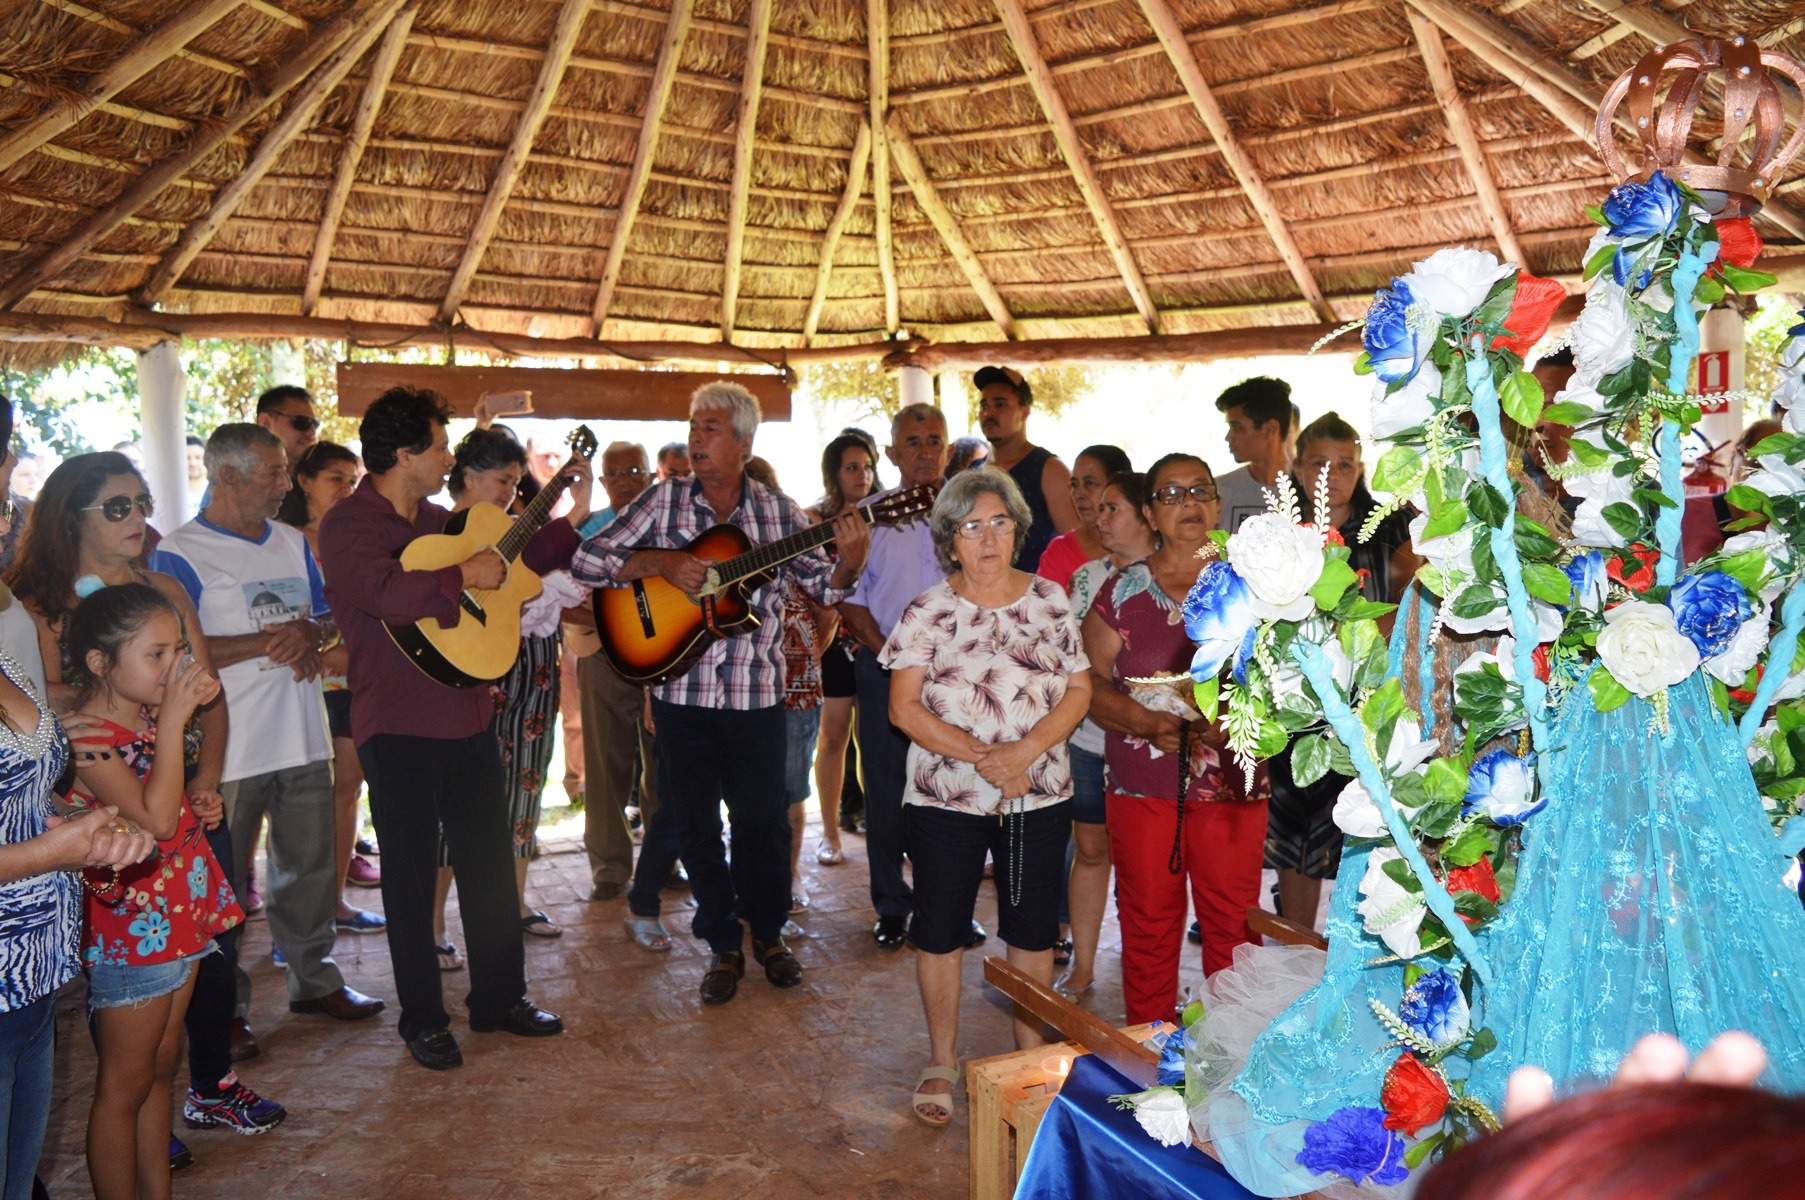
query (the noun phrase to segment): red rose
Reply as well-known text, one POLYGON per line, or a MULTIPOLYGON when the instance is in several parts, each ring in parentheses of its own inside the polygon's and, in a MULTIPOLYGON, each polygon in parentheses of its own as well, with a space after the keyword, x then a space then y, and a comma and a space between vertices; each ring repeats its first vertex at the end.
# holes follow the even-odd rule
POLYGON ((1551 679, 1551 671, 1549 655, 1550 649, 1550 643, 1542 643, 1537 645, 1532 653, 1535 677, 1545 683, 1551 679))
POLYGON ((1653 584, 1655 575, 1654 567, 1660 556, 1659 551, 1639 542, 1613 552, 1606 559, 1606 571, 1609 578, 1622 584, 1632 592, 1639 593, 1646 591, 1653 584), (1626 562, 1632 560, 1639 565, 1627 575, 1623 572, 1626 562))
POLYGON ((1764 248, 1764 242, 1747 217, 1717 221, 1715 225, 1719 243, 1718 261, 1744 269, 1751 268, 1764 248))
POLYGON ((1412 1138, 1422 1129, 1439 1121, 1445 1112, 1449 1099, 1448 1086, 1440 1075, 1426 1067, 1410 1053, 1402 1053, 1388 1071, 1382 1085, 1381 1104, 1386 1114, 1383 1122, 1384 1128, 1401 1131, 1412 1138))
POLYGON ((1494 339, 1492 347, 1507 349, 1521 357, 1525 356, 1546 331, 1554 313, 1566 296, 1567 290, 1561 283, 1519 271, 1513 305, 1503 323, 1513 336, 1500 336, 1494 339))
POLYGON ((1455 868, 1448 872, 1444 881, 1446 889, 1451 893, 1466 891, 1474 892, 1495 905, 1501 901, 1501 893, 1492 867, 1488 858, 1482 857, 1471 866, 1455 868))
POLYGON ((1314 526, 1322 536, 1326 545, 1346 546, 1345 538, 1340 534, 1338 529, 1331 527, 1324 528, 1314 526))

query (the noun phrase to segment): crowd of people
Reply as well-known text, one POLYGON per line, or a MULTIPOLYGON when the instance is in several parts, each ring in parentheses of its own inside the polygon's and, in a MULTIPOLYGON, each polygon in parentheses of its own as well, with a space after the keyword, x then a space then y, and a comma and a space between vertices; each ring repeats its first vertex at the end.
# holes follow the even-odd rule
MULTIPOLYGON (((291 386, 265 392, 254 416, 193 440, 188 520, 159 540, 148 522, 159 501, 123 451, 74 455, 0 512, 0 1082, 0 1198, 27 1197, 48 1107, 52 996, 82 971, 99 1065, 88 1132, 89 1173, 99 1198, 164 1196, 187 1147, 161 1139, 184 1033, 188 1049, 184 1123, 260 1134, 287 1114, 236 1074, 258 1051, 237 944, 246 914, 264 912, 294 1012, 357 1022, 388 1007, 351 987, 331 955, 338 935, 387 935, 401 1039, 423 1068, 449 1070, 462 1062, 443 991, 446 973, 467 970, 470 1029, 556 1036, 564 1022, 528 999, 522 939, 563 933, 526 891, 556 728, 564 727, 566 789, 581 798, 593 901, 620 903, 627 937, 649 953, 672 948, 661 895, 687 887, 695 901, 689 932, 709 947, 699 1001, 728 1004, 752 961, 776 988, 795 987, 806 968, 785 937, 811 900, 801 867, 808 796, 822 809, 817 865, 847 865, 844 829, 863 829, 874 945, 913 948, 929 1048, 909 1111, 934 1127, 951 1120, 963 954, 990 936, 975 917, 980 888, 993 878, 999 936, 1012 963, 1079 1004, 1092 996, 1113 874, 1125 1008, 1129 1024, 1172 1016, 1187 936, 1207 973, 1228 965, 1271 868, 1278 912, 1309 926, 1342 841, 1330 814, 1340 777, 1296 786, 1283 753, 1250 777, 1226 768, 1225 735, 1192 707, 1188 687, 1145 682, 1184 671, 1192 652, 1178 614, 1215 532, 1234 532, 1289 472, 1309 516, 1342 532, 1369 599, 1392 600, 1414 571, 1406 513, 1373 522, 1357 432, 1333 412, 1303 426, 1282 380, 1249 378, 1217 398, 1238 470, 1217 479, 1201 456, 1178 449, 1136 468, 1126 448, 1092 444, 1067 463, 1029 440, 1033 388, 1013 369, 978 371, 980 437, 954 439, 938 407, 905 405, 880 441, 849 428, 823 448, 820 499, 804 508, 752 451, 761 413, 749 391, 723 380, 695 392, 686 440, 657 451, 617 440, 591 464, 488 419, 452 447, 452 410, 434 392, 393 388, 364 413, 356 449, 323 441, 312 396, 291 386), (834 540, 770 566, 749 600, 757 626, 713 642, 689 669, 645 685, 615 669, 584 600, 588 592, 657 577, 695 597, 712 587, 711 564, 685 547, 723 521, 760 546, 826 524, 834 540), (439 570, 408 570, 400 556, 416 538, 457 529, 476 504, 521 513, 549 488, 515 551, 546 589, 526 610, 515 666, 487 686, 449 687, 420 669, 389 630, 431 618, 449 626, 516 567, 492 546, 439 570), (931 514, 915 523, 868 525, 864 506, 910 489, 933 496, 931 514), (852 747, 863 814, 839 811, 852 747), (381 870, 359 828, 359 796, 367 789, 381 870), (349 902, 351 884, 380 886, 380 914, 349 902), (454 881, 463 925, 461 949, 444 919, 454 881)), ((0 413, 0 481, 16 470, 9 404, 0 413)), ((1529 463, 1561 461, 1556 430, 1529 463)), ((1017 1045, 1035 1045, 1042 1031, 1018 1021, 1017 1045)))

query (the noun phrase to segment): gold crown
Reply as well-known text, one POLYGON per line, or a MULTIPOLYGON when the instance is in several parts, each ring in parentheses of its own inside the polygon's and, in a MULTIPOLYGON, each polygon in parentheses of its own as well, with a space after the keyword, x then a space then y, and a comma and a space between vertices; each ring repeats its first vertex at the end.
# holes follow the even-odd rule
POLYGON ((1727 41, 1690 39, 1657 48, 1617 79, 1604 96, 1595 132, 1604 164, 1619 180, 1646 179, 1658 169, 1702 193, 1717 216, 1752 216, 1768 198, 1781 173, 1805 144, 1805 124, 1801 124, 1783 144, 1786 121, 1780 86, 1770 70, 1783 75, 1805 92, 1805 65, 1784 54, 1762 48, 1751 39, 1741 34, 1727 41), (1721 74, 1724 95, 1722 140, 1716 163, 1687 161, 1688 140, 1708 79, 1721 74), (1640 142, 1638 161, 1627 168, 1620 156, 1611 127, 1620 107, 1640 142), (1734 164, 1746 135, 1753 133, 1744 165, 1734 164), (1678 72, 1663 97, 1663 72, 1678 72))

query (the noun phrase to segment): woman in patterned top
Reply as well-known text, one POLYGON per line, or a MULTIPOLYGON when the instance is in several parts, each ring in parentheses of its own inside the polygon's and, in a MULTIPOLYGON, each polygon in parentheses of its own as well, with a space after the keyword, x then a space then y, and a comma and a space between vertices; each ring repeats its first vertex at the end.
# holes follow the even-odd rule
MULTIPOLYGON (((913 866, 914 906, 907 937, 917 948, 917 974, 928 1026, 931 1063, 917 1082, 912 1112, 927 1125, 943 1126, 950 1122, 962 961, 987 854, 995 859, 1000 935, 1011 964, 1049 985, 1072 790, 1066 740, 1089 706, 1088 664, 1064 590, 1013 566, 1029 533, 1030 513, 1012 479, 989 468, 955 476, 940 493, 930 517, 936 555, 951 577, 922 593, 900 617, 879 660, 891 673, 890 718, 910 739, 904 807, 904 846, 913 866)), ((1017 1048, 1041 1044, 1039 1021, 1015 1022, 1017 1048)))
POLYGON ((219 682, 188 655, 176 609, 158 591, 144 584, 104 588, 82 601, 69 617, 67 638, 72 658, 71 681, 80 689, 74 739, 77 784, 70 798, 80 806, 108 805, 157 837, 158 857, 125 871, 88 872, 83 960, 89 977, 89 1003, 98 1055, 98 1074, 88 1125, 88 1165, 97 1200, 167 1195, 169 1160, 161 1133, 141 1139, 140 1132, 168 1129, 172 1080, 197 960, 215 951, 213 938, 244 921, 225 873, 209 848, 201 824, 220 821, 221 801, 184 793, 183 728, 190 714, 218 694, 219 682))

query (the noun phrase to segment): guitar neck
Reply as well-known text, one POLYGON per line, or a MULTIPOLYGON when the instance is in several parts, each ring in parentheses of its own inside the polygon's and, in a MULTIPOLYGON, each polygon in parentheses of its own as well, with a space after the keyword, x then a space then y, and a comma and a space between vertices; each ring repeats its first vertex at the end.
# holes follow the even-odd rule
POLYGON ((568 480, 561 469, 558 475, 535 495, 494 549, 508 562, 514 561, 546 521, 554 507, 568 486, 568 480))
MULTIPOLYGON (((788 535, 775 541, 757 546, 720 564, 720 573, 726 580, 736 581, 768 572, 776 567, 817 547, 832 543, 836 539, 832 523, 824 522, 788 535)), ((861 507, 856 509, 868 523, 872 523, 872 515, 869 509, 861 507)))

